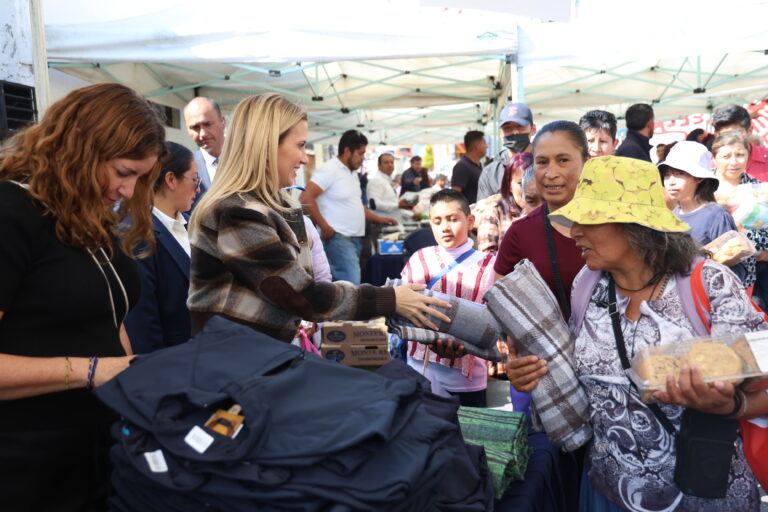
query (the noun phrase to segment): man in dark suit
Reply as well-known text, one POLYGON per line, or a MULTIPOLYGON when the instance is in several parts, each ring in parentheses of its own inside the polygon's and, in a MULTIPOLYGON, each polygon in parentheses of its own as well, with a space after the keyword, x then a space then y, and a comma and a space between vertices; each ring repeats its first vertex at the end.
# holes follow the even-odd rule
POLYGON ((196 198, 193 208, 211 185, 214 179, 224 141, 225 119, 217 102, 211 98, 203 97, 196 97, 188 103, 184 109, 185 124, 190 136, 200 149, 195 154, 195 160, 197 164, 198 174, 201 179, 200 192, 196 198))
POLYGON ((627 110, 625 116, 625 120, 627 128, 627 134, 624 140, 616 151, 615 156, 619 156, 633 158, 651 162, 650 151, 652 147, 649 141, 653 134, 655 117, 652 107, 647 104, 639 103, 630 106, 627 110))

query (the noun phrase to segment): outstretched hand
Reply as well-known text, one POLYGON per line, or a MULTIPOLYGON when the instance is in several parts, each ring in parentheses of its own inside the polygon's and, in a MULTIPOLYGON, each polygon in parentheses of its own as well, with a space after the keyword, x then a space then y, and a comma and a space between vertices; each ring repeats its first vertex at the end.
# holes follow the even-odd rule
POLYGON ((450 318, 444 314, 430 306, 435 306, 447 309, 451 308, 451 304, 442 300, 418 293, 427 287, 423 284, 408 284, 395 287, 396 307, 397 314, 405 318, 418 327, 425 327, 434 330, 438 330, 438 326, 433 323, 427 316, 428 315, 446 322, 450 322, 450 318))

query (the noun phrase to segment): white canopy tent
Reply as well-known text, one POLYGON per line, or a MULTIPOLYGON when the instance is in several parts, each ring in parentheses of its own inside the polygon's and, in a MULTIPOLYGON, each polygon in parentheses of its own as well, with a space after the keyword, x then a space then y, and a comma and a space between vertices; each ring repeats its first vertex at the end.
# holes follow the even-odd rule
POLYGON ((577 119, 586 109, 601 108, 620 114, 633 102, 654 102, 659 121, 706 110, 723 102, 747 102, 768 95, 768 36, 754 20, 767 19, 766 1, 734 0, 727 5, 690 0, 633 2, 612 0, 580 0, 572 11, 571 0, 558 0, 537 4, 535 13, 525 11, 527 2, 482 0, 475 6, 488 11, 457 9, 455 0, 443 0, 449 7, 441 8, 436 0, 396 0, 364 3, 341 0, 271 4, 232 0, 213 6, 198 0, 143 0, 127 4, 94 4, 86 0, 46 0, 45 18, 49 65, 90 81, 114 80, 129 84, 154 101, 178 107, 196 94, 215 97, 228 109, 244 95, 270 91, 282 93, 304 105, 310 113, 311 141, 332 143, 343 130, 356 127, 370 134, 371 142, 404 143, 458 142, 465 131, 484 127, 495 136, 495 113, 509 98, 524 99, 531 107, 539 124, 555 118, 577 119), (547 23, 520 16, 527 14, 564 21, 547 23))

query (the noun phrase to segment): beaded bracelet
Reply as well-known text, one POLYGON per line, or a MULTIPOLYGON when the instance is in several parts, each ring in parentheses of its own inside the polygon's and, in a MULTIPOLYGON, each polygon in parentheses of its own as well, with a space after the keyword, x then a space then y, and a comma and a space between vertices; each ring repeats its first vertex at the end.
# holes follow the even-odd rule
POLYGON ((93 356, 89 358, 89 366, 87 379, 86 384, 86 389, 91 390, 93 389, 94 385, 93 381, 97 365, 98 365, 98 357, 93 356))
POLYGON ((65 373, 64 382, 65 390, 69 390, 70 388, 70 379, 71 369, 72 371, 71 363, 68 356, 64 358, 65 366, 65 373))

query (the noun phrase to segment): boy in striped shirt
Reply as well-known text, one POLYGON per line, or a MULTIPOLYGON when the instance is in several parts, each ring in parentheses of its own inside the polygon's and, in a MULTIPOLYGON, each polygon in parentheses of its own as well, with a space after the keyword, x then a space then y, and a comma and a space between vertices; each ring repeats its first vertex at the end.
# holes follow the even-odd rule
MULTIPOLYGON (((444 189, 434 194, 430 201, 430 225, 438 245, 418 250, 409 260, 402 273, 402 278, 409 283, 423 283, 430 289, 476 302, 482 302, 482 297, 494 280, 493 266, 496 255, 481 252, 474 249, 469 233, 475 223, 465 196, 456 190, 444 189)), ((425 374, 432 384, 432 392, 442 396, 458 396, 463 406, 486 407, 487 370, 485 361, 472 355, 462 355, 464 350, 438 346, 428 352, 429 361, 425 374)), ((421 372, 424 367, 424 360, 427 346, 411 341, 408 348, 408 364, 421 372)))

